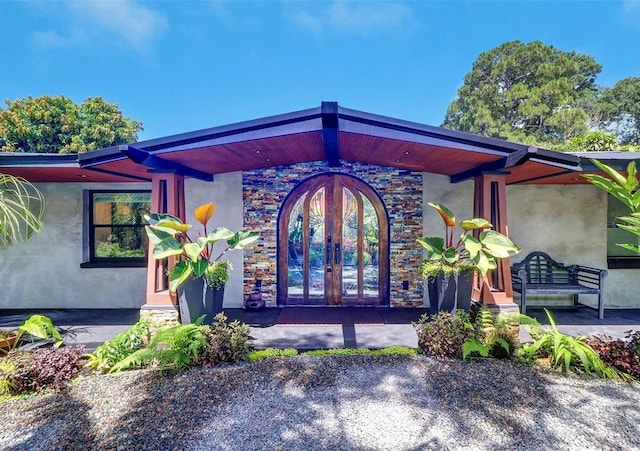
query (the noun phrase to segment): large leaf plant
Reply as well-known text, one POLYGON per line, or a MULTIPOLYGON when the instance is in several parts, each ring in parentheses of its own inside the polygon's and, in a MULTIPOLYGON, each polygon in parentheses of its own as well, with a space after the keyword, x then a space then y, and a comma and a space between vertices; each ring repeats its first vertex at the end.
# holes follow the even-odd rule
POLYGON ((227 279, 219 277, 220 269, 228 270, 230 266, 227 262, 220 260, 228 251, 242 249, 257 240, 260 232, 242 231, 234 232, 224 227, 218 227, 211 231, 207 231, 207 225, 216 210, 214 203, 207 203, 196 208, 192 214, 204 229, 198 232, 198 238, 194 240, 186 233, 193 227, 173 215, 167 214, 153 214, 145 215, 148 224, 145 228, 150 241, 153 246, 153 256, 157 259, 162 259, 174 256, 180 257, 180 261, 174 266, 169 275, 169 288, 174 293, 180 285, 192 277, 202 278, 215 288, 221 288, 220 284, 224 285, 227 279), (215 255, 213 247, 217 242, 226 242, 226 247, 220 252, 215 255), (213 277, 206 277, 209 273, 213 277))
POLYGON ((437 271, 447 274, 455 271, 466 270, 474 270, 484 277, 488 271, 497 268, 496 258, 507 258, 517 254, 521 249, 506 236, 494 230, 491 230, 492 224, 484 218, 474 218, 460 221, 459 225, 463 232, 456 242, 454 236, 457 223, 454 214, 444 205, 436 203, 427 203, 439 213, 445 223, 445 230, 444 237, 426 236, 417 240, 427 251, 427 258, 423 265, 423 276, 429 277, 437 275, 433 271, 437 271), (472 234, 476 230, 480 231, 477 237, 472 234))
MULTIPOLYGON (((640 184, 638 183, 636 165, 634 160, 627 165, 626 176, 607 165, 596 160, 591 160, 593 164, 602 170, 608 177, 597 174, 582 174, 588 181, 617 199, 630 209, 630 216, 624 216, 616 218, 621 222, 616 225, 618 227, 634 234, 640 237, 640 184)), ((621 243, 616 245, 636 253, 640 254, 640 245, 636 244, 621 243)))

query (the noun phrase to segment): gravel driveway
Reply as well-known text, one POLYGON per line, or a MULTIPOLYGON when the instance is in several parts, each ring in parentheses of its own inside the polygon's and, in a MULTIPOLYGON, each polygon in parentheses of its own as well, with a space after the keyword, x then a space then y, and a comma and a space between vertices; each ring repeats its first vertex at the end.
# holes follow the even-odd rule
POLYGON ((304 450, 313 449, 379 450, 466 449, 480 450, 513 449, 640 449, 640 385, 554 375, 493 360, 469 364, 458 361, 436 361, 423 356, 403 357, 312 357, 268 359, 257 363, 195 369, 183 372, 135 371, 113 376, 88 377, 60 392, 5 401, 0 406, 3 411, 0 450, 100 449, 304 450))

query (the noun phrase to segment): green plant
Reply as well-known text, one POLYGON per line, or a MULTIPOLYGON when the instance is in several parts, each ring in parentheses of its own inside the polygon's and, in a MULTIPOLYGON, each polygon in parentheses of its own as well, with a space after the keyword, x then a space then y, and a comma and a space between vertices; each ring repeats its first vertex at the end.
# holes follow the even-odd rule
POLYGON ((293 348, 287 348, 283 349, 277 348, 268 348, 261 350, 255 350, 248 353, 246 357, 246 361, 253 362, 269 358, 284 357, 292 357, 298 355, 298 351, 293 348))
POLYGON ((27 241, 44 227, 42 220, 44 212, 44 198, 41 192, 25 179, 6 174, 0 174, 0 249, 19 242, 27 241))
POLYGON ((93 353, 86 356, 89 360, 86 366, 97 371, 108 371, 116 364, 143 347, 149 341, 150 335, 150 325, 148 322, 140 321, 127 330, 120 333, 110 340, 97 347, 93 353))
POLYGON ((54 338, 54 347, 58 347, 62 345, 63 341, 62 337, 53 324, 49 317, 42 315, 34 314, 29 317, 23 324, 19 326, 17 331, 3 331, 0 335, 7 338, 14 336, 16 337, 13 345, 7 348, 0 348, 0 353, 6 355, 11 351, 18 348, 24 340, 23 337, 25 333, 31 336, 31 342, 34 342, 33 338, 45 339, 54 338))
MULTIPOLYGON (((623 222, 616 226, 640 237, 640 186, 637 179, 637 174, 635 161, 631 161, 627 167, 627 176, 626 176, 607 165, 596 160, 590 161, 610 177, 605 177, 598 174, 582 174, 591 183, 614 197, 620 201, 630 209, 631 215, 616 218, 623 222)), ((640 245, 624 243, 616 245, 636 253, 640 254, 640 245)))
POLYGON ((58 388, 64 386, 67 382, 80 373, 82 364, 81 360, 85 350, 82 346, 40 349, 23 353, 15 351, 5 358, 0 369, 0 393, 11 394, 16 394, 36 391, 45 387, 58 388))
POLYGON ((602 378, 621 380, 628 380, 629 376, 604 363, 598 354, 586 341, 586 337, 580 336, 574 337, 563 334, 558 329, 549 311, 545 309, 550 325, 550 329, 545 329, 540 326, 528 326, 528 330, 533 331, 534 342, 525 344, 520 349, 520 354, 526 361, 533 361, 537 358, 548 358, 552 368, 558 368, 568 373, 572 368, 581 369, 587 376, 593 373, 602 378))
POLYGON ((215 206, 212 202, 200 206, 195 209, 193 214, 196 219, 203 227, 203 232, 198 234, 198 238, 194 241, 185 233, 192 227, 178 218, 168 214, 156 214, 144 215, 148 223, 145 229, 153 248, 153 256, 157 259, 162 259, 174 256, 183 258, 173 268, 169 274, 170 290, 174 293, 179 286, 191 277, 205 278, 208 270, 212 273, 211 279, 217 283, 222 280, 219 273, 223 268, 228 270, 227 266, 216 265, 229 250, 241 249, 257 240, 260 232, 240 231, 235 233, 224 227, 217 228, 207 233, 207 224, 215 212, 215 206), (220 241, 226 241, 227 247, 215 257, 213 251, 213 246, 220 241))
POLYGON ((163 369, 172 368, 178 369, 196 364, 200 355, 208 345, 204 333, 208 326, 202 326, 205 316, 203 315, 194 323, 174 326, 159 330, 149 342, 145 348, 136 351, 113 366, 109 372, 117 372, 137 367, 143 367, 152 365, 163 369))
POLYGON ((478 354, 483 357, 490 357, 507 359, 512 357, 518 347, 519 339, 515 325, 520 321, 517 315, 498 315, 495 318, 486 305, 482 305, 479 309, 472 314, 472 321, 478 335, 463 344, 463 358, 465 360, 474 354, 478 354))
POLYGON ((422 267, 423 276, 431 277, 440 270, 445 271, 476 270, 484 277, 489 270, 496 268, 496 258, 509 258, 522 250, 506 236, 494 230, 489 230, 493 225, 487 220, 480 218, 474 218, 460 222, 460 226, 463 230, 458 241, 454 245, 454 231, 457 225, 454 214, 447 208, 441 204, 429 203, 441 216, 445 225, 445 232, 444 237, 426 236, 417 240, 427 251, 427 261, 422 267), (477 238, 468 232, 480 230, 477 238))
POLYGON ((604 363, 613 367, 620 371, 628 374, 635 379, 640 380, 640 331, 630 331, 626 332, 625 339, 611 339, 610 337, 594 338, 587 339, 587 343, 597 352, 604 363))
POLYGON ((423 314, 418 321, 413 323, 418 336, 418 345, 420 349, 424 354, 437 358, 457 357, 458 358, 462 357, 463 345, 466 342, 476 337, 476 332, 470 320, 469 314, 461 310, 457 310, 455 315, 452 315, 447 312, 440 312, 434 315, 423 314))
POLYGON ((236 320, 227 324, 227 318, 223 313, 219 313, 214 318, 213 323, 205 328, 203 333, 207 345, 203 351, 199 354, 199 362, 208 365, 217 364, 223 362, 238 362, 244 360, 251 350, 252 346, 249 335, 250 331, 249 326, 236 320))
POLYGON ((227 261, 217 261, 209 264, 205 272, 203 277, 206 283, 211 287, 215 289, 220 289, 225 286, 229 279, 229 272, 232 268, 231 263, 227 261))

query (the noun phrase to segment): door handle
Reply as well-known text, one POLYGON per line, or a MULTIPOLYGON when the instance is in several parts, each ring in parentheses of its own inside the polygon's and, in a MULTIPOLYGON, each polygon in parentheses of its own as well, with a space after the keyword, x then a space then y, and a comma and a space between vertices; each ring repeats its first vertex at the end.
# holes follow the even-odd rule
POLYGON ((340 264, 341 260, 341 256, 340 243, 336 243, 335 246, 335 264, 340 264))
POLYGON ((333 260, 332 253, 331 236, 328 236, 327 240, 326 249, 326 263, 327 265, 331 265, 333 260))

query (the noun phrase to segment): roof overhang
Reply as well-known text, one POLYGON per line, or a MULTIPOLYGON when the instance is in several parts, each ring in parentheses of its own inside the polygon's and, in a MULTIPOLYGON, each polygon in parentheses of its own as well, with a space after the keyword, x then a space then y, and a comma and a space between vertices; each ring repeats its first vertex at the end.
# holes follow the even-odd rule
POLYGON ((508 184, 573 183, 581 169, 581 155, 556 152, 466 133, 363 112, 340 107, 336 102, 323 102, 320 107, 119 146, 116 146, 76 155, 0 154, 0 170, 22 176, 33 181, 145 181, 151 180, 151 172, 168 171, 210 181, 216 174, 325 160, 330 167, 340 166, 341 161, 351 161, 449 176, 452 182, 464 181, 484 173, 505 172, 508 184))

